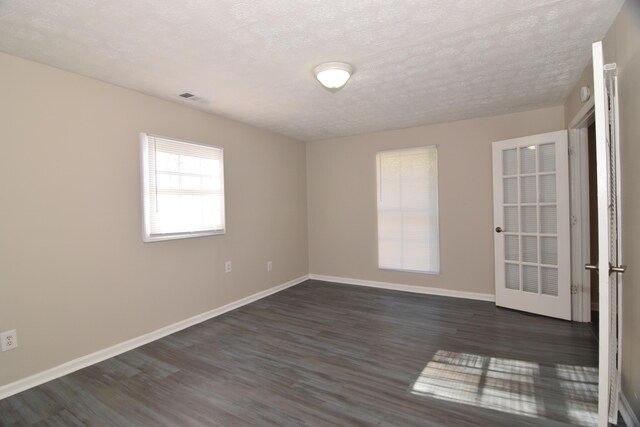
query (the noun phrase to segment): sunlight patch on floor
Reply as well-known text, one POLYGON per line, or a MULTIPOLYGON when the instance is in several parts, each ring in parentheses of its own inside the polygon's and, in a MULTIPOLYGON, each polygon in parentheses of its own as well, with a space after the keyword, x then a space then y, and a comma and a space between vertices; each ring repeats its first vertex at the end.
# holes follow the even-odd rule
POLYGON ((427 364, 412 386, 413 394, 481 407, 509 413, 534 417, 550 418, 567 421, 580 425, 594 425, 597 421, 597 389, 598 375, 597 368, 568 365, 542 365, 532 362, 439 350, 427 364))

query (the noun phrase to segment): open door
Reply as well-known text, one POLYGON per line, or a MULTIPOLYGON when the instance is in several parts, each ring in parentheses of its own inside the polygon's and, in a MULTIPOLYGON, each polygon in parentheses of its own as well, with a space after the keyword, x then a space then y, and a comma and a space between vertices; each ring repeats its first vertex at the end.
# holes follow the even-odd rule
POLYGON ((616 64, 604 64, 602 42, 593 43, 594 95, 596 127, 596 159, 597 181, 598 227, 598 265, 587 265, 585 268, 598 271, 599 301, 599 385, 598 426, 607 426, 609 422, 617 424, 618 403, 620 383, 621 330, 622 326, 621 307, 621 274, 627 269, 622 264, 621 239, 621 221, 619 208, 620 198, 620 182, 617 83, 616 64))
POLYGON ((494 238, 496 291, 496 304, 500 306, 569 320, 571 319, 569 179, 567 130, 502 141, 493 142, 494 238))

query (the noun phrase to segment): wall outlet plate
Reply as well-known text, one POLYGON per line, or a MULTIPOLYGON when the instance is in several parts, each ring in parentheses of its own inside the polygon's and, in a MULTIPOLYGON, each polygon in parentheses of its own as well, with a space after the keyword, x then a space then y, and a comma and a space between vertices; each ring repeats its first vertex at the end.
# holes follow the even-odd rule
POLYGON ((2 352, 14 349, 18 346, 17 336, 17 332, 15 329, 7 332, 0 333, 0 349, 2 352))
POLYGON ((273 264, 272 261, 268 261, 267 264, 267 271, 270 272, 271 272, 273 268, 273 264))
POLYGON ((230 273, 232 270, 232 262, 230 261, 226 261, 225 264, 225 271, 226 273, 230 273))

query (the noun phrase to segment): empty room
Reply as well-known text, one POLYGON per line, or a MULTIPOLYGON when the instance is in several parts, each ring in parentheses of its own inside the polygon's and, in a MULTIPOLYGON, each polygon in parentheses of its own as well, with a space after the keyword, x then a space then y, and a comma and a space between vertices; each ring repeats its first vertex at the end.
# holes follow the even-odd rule
POLYGON ((640 426, 640 227, 634 224, 640 213, 640 0, 188 0, 183 2, 134 0, 0 0, 0 426, 600 426, 640 426))

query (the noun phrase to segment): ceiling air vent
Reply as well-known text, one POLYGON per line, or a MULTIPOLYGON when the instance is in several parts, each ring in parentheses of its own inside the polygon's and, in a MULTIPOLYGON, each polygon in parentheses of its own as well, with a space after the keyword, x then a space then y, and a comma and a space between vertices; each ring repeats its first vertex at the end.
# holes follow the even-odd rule
POLYGON ((209 104, 209 101, 206 99, 188 92, 186 92, 179 95, 179 96, 193 102, 204 104, 209 104))

